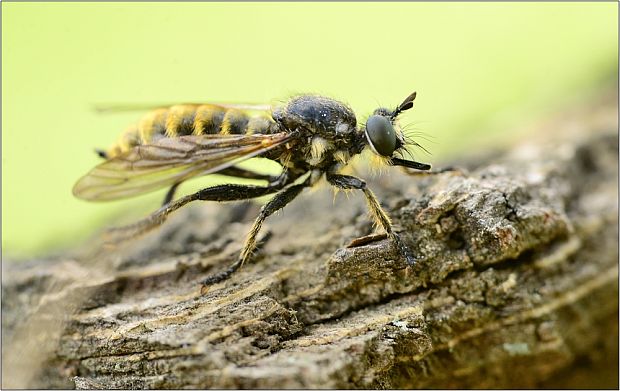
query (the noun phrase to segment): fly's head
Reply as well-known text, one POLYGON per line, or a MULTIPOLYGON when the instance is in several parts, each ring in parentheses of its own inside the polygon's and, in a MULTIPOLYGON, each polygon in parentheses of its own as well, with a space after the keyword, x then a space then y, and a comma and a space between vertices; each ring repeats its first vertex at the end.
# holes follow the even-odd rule
POLYGON ((414 99, 416 98, 416 91, 405 99, 396 109, 392 110, 385 108, 378 108, 374 112, 368 119, 363 129, 366 143, 370 148, 379 162, 390 165, 394 165, 423 170, 429 170, 431 165, 405 159, 405 154, 411 155, 409 148, 419 145, 407 137, 396 124, 397 117, 403 112, 412 108, 414 99))

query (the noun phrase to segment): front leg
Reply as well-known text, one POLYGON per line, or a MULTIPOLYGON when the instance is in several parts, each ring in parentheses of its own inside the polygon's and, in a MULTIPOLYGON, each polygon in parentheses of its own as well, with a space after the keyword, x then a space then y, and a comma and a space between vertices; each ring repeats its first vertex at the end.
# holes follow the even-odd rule
POLYGON ((367 186, 365 181, 353 176, 327 173, 327 180, 333 185, 342 189, 355 189, 362 190, 365 196, 369 210, 376 224, 381 225, 390 239, 394 242, 400 252, 405 258, 409 265, 414 265, 416 261, 411 251, 407 248, 398 234, 393 231, 393 227, 390 218, 381 207, 375 195, 367 186))
POLYGON ((390 164, 393 166, 399 166, 404 167, 403 171, 407 174, 413 176, 420 176, 433 175, 440 174, 448 172, 452 172, 458 175, 465 175, 465 171, 463 169, 455 167, 447 167, 434 171, 428 171, 432 168, 430 164, 422 163, 410 160, 406 160, 394 157, 390 159, 390 164), (413 169, 418 171, 412 171, 408 169, 413 169))

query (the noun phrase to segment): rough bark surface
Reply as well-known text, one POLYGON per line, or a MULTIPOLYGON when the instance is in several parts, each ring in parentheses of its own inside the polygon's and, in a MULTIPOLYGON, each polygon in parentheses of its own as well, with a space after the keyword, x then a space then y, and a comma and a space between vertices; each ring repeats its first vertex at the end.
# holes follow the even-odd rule
POLYGON ((70 256, 2 264, 3 387, 124 388, 387 388, 618 387, 618 163, 617 96, 602 104, 539 126, 552 134, 521 145, 502 155, 462 161, 468 172, 411 177, 395 170, 369 181, 419 261, 415 267, 408 267, 388 240, 380 238, 349 249, 349 240, 373 233, 361 194, 339 195, 335 202, 326 186, 306 193, 265 224, 261 251, 228 281, 213 286, 204 297, 199 294, 199 280, 222 269, 234 259, 259 207, 254 204, 204 204, 183 208, 160 229, 124 247, 102 250, 97 242, 70 256))

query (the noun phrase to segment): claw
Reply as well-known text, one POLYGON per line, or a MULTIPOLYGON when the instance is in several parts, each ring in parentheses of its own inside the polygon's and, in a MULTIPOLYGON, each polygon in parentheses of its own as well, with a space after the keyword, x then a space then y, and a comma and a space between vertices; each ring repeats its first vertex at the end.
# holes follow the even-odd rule
POLYGON ((407 262, 409 266, 414 266, 417 262, 417 260, 408 250, 404 255, 407 262))
POLYGON ((409 248, 403 243, 400 237, 400 236, 395 233, 391 234, 391 238, 394 242, 396 245, 398 249, 400 254, 404 257, 406 261, 409 266, 412 266, 416 264, 417 260, 413 255, 409 248))

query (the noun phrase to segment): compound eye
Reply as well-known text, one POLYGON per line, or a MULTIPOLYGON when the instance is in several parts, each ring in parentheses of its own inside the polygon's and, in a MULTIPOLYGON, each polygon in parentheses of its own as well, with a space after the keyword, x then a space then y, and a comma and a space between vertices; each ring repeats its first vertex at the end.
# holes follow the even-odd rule
POLYGON ((393 153, 396 147, 396 133, 390 121, 386 117, 379 115, 371 115, 366 122, 365 134, 373 150, 377 153, 384 156, 392 156, 393 153))

